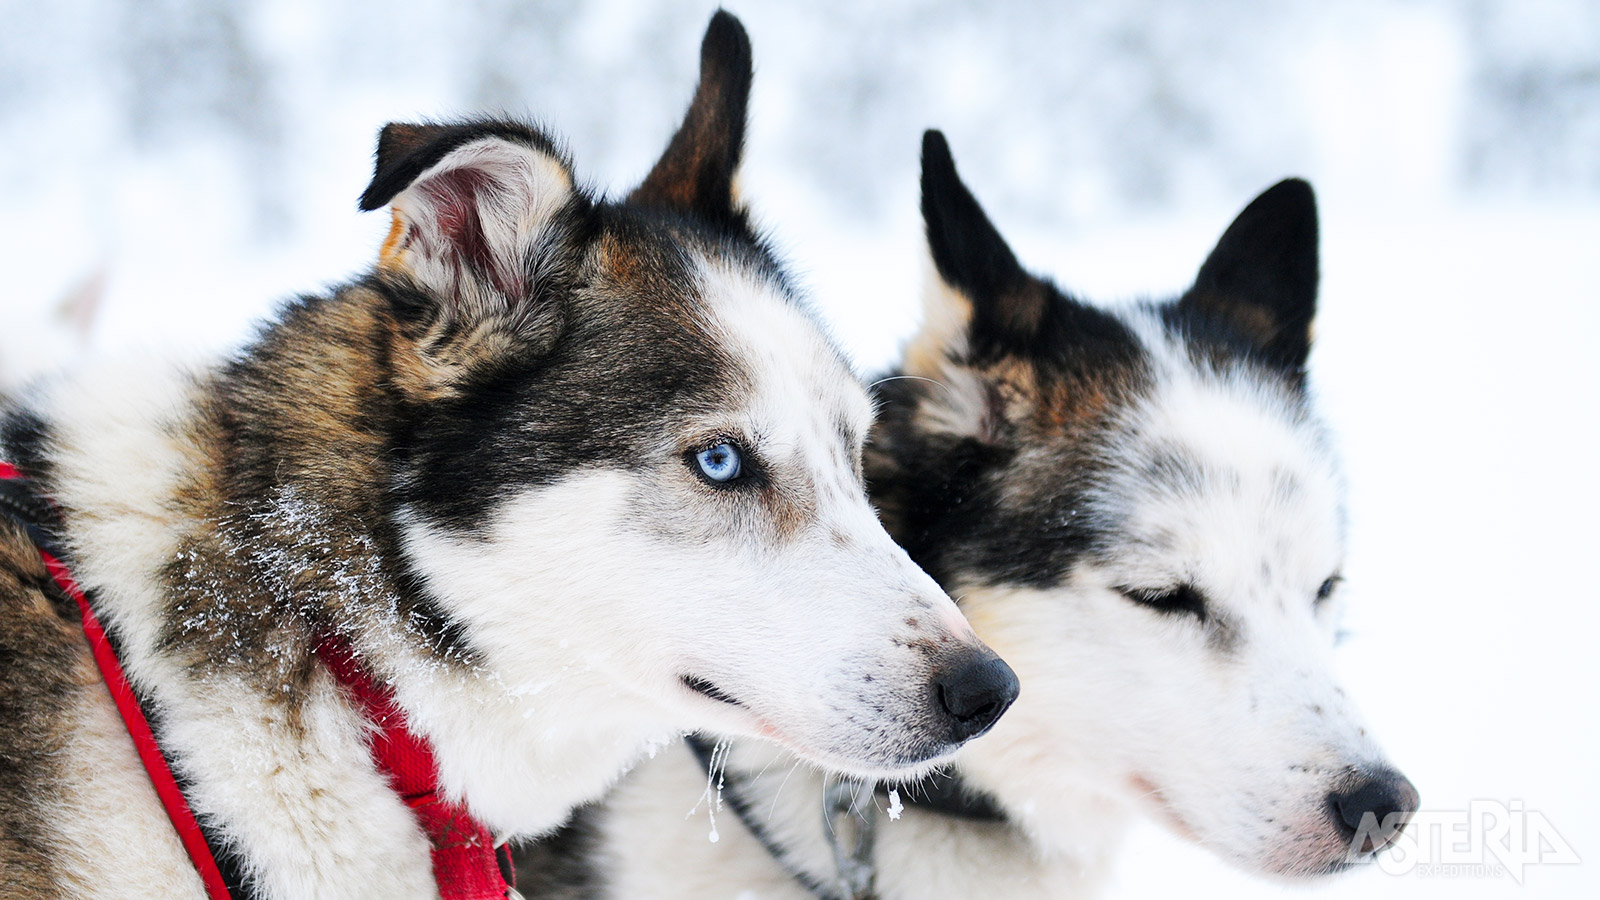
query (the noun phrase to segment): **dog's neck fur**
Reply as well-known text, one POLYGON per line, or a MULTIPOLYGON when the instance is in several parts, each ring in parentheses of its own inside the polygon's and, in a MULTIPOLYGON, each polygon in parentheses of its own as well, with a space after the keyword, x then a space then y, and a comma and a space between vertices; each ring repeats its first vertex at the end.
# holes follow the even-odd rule
MULTIPOLYGON (((971 823, 909 804, 903 818, 878 830, 878 890, 885 899, 951 895, 950 885, 963 883, 979 871, 985 880, 1004 870, 1018 882, 1002 896, 1056 898, 1094 895, 1104 880, 1138 811, 1131 788, 1094 777, 1095 767, 1075 764, 1073 746, 1052 748, 1052 766, 1063 773, 1082 772, 1084 778, 1047 785, 1020 783, 1014 773, 1037 769, 1037 745, 1008 740, 1010 730, 1003 719, 993 732, 961 749, 951 770, 971 790, 989 795, 1006 818, 1002 824, 971 823), (988 863, 976 868, 939 864, 929 868, 935 859, 967 859, 980 852, 987 857, 1009 860, 1004 866, 988 863)), ((987 595, 1004 590, 979 588, 960 592, 968 614, 981 616, 987 595)), ((821 777, 814 789, 789 787, 784 792, 807 798, 822 796, 821 777)), ((833 860, 817 856, 812 871, 830 872, 833 860)))
MULTIPOLYGON (((615 808, 601 807, 596 813, 606 849, 591 859, 605 887, 603 895, 559 876, 573 848, 540 846, 525 862, 522 875, 533 883, 530 895, 555 898, 648 896, 662 891, 663 878, 669 879, 671 896, 708 896, 734 887, 771 900, 844 897, 822 805, 829 776, 761 743, 740 740, 727 747, 725 771, 710 777, 686 748, 674 748, 669 759, 641 767, 628 781, 624 800, 615 808), (690 817, 700 823, 683 822, 689 802, 699 796, 690 817), (736 818, 735 803, 747 811, 736 818), (711 823, 701 817, 711 807, 711 823)), ((924 897, 986 895, 1042 900, 1094 896, 1100 891, 1133 813, 1130 802, 1088 784, 1079 792, 1057 792, 996 797, 1006 821, 973 821, 926 809, 913 802, 914 787, 897 788, 905 810, 891 822, 880 795, 873 813, 878 819, 872 859, 875 897, 887 900, 924 897)), ((990 736, 964 750, 955 769, 974 790, 988 790, 981 773, 1006 765, 990 736), (980 760, 971 754, 985 746, 993 755, 980 760)), ((562 834, 582 842, 587 825, 562 834)))
MULTIPOLYGON (((390 683, 413 728, 433 740, 443 784, 496 832, 532 833, 558 825, 571 807, 598 794, 655 739, 672 733, 642 701, 631 705, 600 677, 561 681, 540 692, 538 717, 526 716, 525 697, 496 679, 460 630, 445 621, 404 560, 389 494, 395 472, 389 437, 406 416, 392 343, 403 339, 383 296, 361 286, 295 306, 238 360, 194 374, 160 369, 91 372, 46 389, 37 406, 8 420, 5 450, 61 504, 72 566, 121 643, 128 676, 155 702, 175 769, 192 783, 189 799, 203 819, 250 853, 241 863, 269 896, 434 896, 427 847, 408 810, 375 769, 364 741, 367 725, 314 655, 320 635, 344 635, 378 680, 390 683)), ((547 646, 552 668, 584 665, 547 646)))

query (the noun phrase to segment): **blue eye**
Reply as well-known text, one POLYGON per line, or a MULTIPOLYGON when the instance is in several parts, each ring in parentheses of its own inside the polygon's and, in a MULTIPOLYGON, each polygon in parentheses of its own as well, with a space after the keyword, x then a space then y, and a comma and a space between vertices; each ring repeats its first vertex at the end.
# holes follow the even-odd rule
POLYGON ((723 442, 699 451, 695 458, 701 472, 705 477, 715 482, 724 483, 731 481, 739 476, 742 466, 741 452, 731 443, 723 442))

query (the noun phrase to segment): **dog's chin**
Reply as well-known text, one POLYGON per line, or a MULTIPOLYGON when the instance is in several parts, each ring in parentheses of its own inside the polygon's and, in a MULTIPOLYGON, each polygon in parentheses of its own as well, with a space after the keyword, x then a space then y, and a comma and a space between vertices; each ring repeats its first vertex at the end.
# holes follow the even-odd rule
POLYGON ((921 780, 937 770, 946 768, 955 761, 955 746, 945 745, 942 749, 923 757, 898 756, 890 761, 863 761, 859 759, 795 752, 795 756, 800 756, 812 765, 833 773, 867 781, 882 781, 888 785, 921 780))
POLYGON ((1286 883, 1303 883, 1333 877, 1373 863, 1383 849, 1354 852, 1349 837, 1319 821, 1313 821, 1298 829, 1292 828, 1282 836, 1282 843, 1271 847, 1245 865, 1252 871, 1286 883))
POLYGON ((1344 855, 1328 858, 1308 858, 1301 851, 1282 857, 1270 856, 1241 864, 1247 871, 1287 884, 1302 884, 1339 875, 1371 861, 1372 856, 1353 861, 1344 855))
POLYGON ((678 682, 692 696, 697 716, 703 723, 702 729, 718 737, 733 738, 753 738, 773 742, 810 764, 833 773, 861 779, 891 782, 920 779, 936 768, 951 763, 959 745, 943 742, 918 746, 892 754, 857 756, 801 739, 775 725, 738 697, 708 679, 691 675, 681 675, 678 682))
POLYGON ((1288 884, 1301 884, 1332 877, 1372 862, 1376 855, 1372 852, 1353 855, 1348 838, 1319 820, 1302 820, 1297 823, 1291 821, 1275 842, 1243 849, 1215 839, 1205 842, 1250 873, 1288 884))
POLYGON ((1337 836, 1314 834, 1314 826, 1298 832, 1292 830, 1284 835, 1287 842, 1281 847, 1268 847, 1263 854, 1261 847, 1241 847, 1224 836, 1206 833, 1186 821, 1174 808, 1162 790, 1149 780, 1139 776, 1129 778, 1130 785, 1149 811, 1179 837, 1207 848, 1245 871, 1286 883, 1303 883, 1339 874, 1371 860, 1371 853, 1352 861, 1337 836))

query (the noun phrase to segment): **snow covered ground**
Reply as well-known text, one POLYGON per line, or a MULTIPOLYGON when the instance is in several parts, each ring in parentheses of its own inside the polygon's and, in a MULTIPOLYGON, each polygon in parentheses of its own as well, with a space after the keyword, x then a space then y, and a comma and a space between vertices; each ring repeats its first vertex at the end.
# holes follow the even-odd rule
MULTIPOLYGON (((744 190, 811 288, 818 308, 865 371, 887 363, 916 321, 921 262, 915 156, 922 127, 946 128, 962 169, 1026 262, 1087 297, 1109 301, 1181 290, 1224 225, 1258 191, 1289 173, 1312 178, 1324 209, 1324 293, 1312 376, 1346 459, 1351 491, 1351 640, 1341 652, 1348 684, 1439 823, 1465 823, 1473 801, 1540 814, 1584 862, 1494 872, 1391 866, 1312 888, 1313 896, 1595 897, 1600 887, 1600 687, 1596 446, 1600 440, 1600 5, 1582 0, 1523 2, 1176 3, 1077 4, 1050 12, 1024 1, 735 4, 756 45, 757 75, 744 190)), ((502 108, 541 117, 565 133, 587 178, 617 191, 632 185, 664 143, 690 93, 708 2, 396 3, 65 0, 54 4, 0 3, 0 266, 0 384, 85 354, 174 345, 216 350, 238 342, 280 299, 347 277, 373 256, 385 222, 354 210, 383 121, 502 108)), ((1279 896, 1286 888, 1241 875, 1152 827, 1135 836, 1116 880, 1116 896, 1279 896)))

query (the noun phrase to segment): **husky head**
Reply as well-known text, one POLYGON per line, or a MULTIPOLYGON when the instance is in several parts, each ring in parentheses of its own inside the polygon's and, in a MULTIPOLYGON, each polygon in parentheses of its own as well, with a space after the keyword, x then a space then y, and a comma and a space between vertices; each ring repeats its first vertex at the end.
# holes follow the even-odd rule
POLYGON ((942 135, 931 131, 924 141, 923 210, 936 272, 926 325, 907 350, 906 376, 888 383, 868 459, 869 482, 892 533, 958 599, 978 633, 1013 664, 1028 690, 993 735, 962 751, 963 768, 1046 840, 1139 797, 1179 831, 1245 868, 1286 875, 1327 873, 1391 840, 1418 802, 1415 790, 1385 759, 1331 672, 1343 550, 1340 476, 1310 406, 1304 379, 1318 274, 1316 211, 1305 182, 1288 180, 1264 192, 1228 228, 1187 292, 1174 301, 1107 310, 1086 305, 1025 271, 959 179, 942 135))
POLYGON ((643 183, 622 201, 602 201, 579 187, 562 152, 540 131, 501 121, 385 127, 363 208, 391 207, 394 221, 372 283, 395 303, 404 335, 397 377, 412 401, 411 429, 395 452, 402 475, 393 489, 407 562, 439 605, 440 617, 526 705, 531 721, 550 697, 596 683, 593 714, 638 718, 643 708, 669 727, 773 738, 815 762, 863 775, 902 773, 925 766, 992 724, 1017 692, 1010 669, 976 639, 954 605, 884 532, 864 494, 860 458, 873 413, 867 393, 803 307, 770 249, 753 231, 734 192, 751 72, 749 43, 737 19, 719 12, 703 40, 701 83, 679 131, 643 183))

